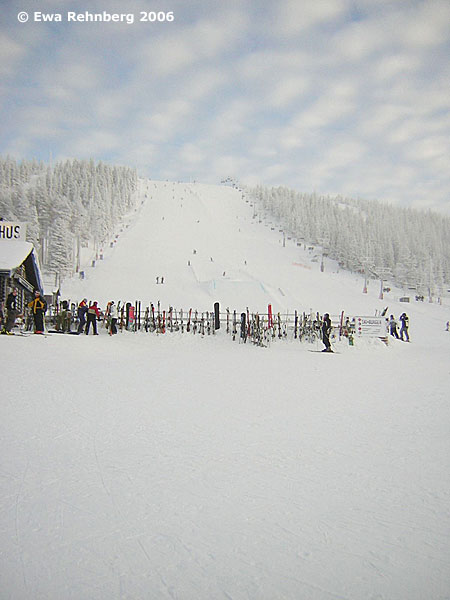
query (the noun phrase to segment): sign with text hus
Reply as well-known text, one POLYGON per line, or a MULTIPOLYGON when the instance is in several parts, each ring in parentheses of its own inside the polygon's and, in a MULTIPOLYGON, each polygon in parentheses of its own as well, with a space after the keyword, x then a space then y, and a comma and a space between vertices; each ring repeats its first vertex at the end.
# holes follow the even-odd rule
POLYGON ((21 241, 26 241, 26 235, 27 225, 26 223, 16 222, 0 221, 0 240, 21 241))

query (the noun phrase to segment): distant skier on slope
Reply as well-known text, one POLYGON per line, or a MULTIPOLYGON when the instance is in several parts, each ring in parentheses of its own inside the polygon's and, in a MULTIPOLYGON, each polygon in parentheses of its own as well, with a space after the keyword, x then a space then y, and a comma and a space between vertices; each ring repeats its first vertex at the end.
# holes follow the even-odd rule
POLYGON ((325 313, 322 326, 322 340, 325 347, 321 352, 334 352, 331 348, 330 336, 332 327, 330 317, 328 313, 325 313))

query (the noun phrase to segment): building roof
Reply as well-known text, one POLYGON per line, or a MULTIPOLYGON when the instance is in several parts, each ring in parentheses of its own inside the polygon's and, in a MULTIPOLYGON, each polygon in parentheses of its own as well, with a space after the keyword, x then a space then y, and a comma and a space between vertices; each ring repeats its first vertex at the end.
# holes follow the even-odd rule
POLYGON ((10 272, 21 265, 23 263, 33 250, 33 244, 28 242, 0 240, 0 271, 6 271, 10 272))
POLYGON ((33 244, 28 242, 18 241, 0 240, 0 274, 2 273, 11 276, 14 270, 16 269, 26 261, 26 265, 27 277, 32 285, 44 293, 43 285, 38 260, 33 244))

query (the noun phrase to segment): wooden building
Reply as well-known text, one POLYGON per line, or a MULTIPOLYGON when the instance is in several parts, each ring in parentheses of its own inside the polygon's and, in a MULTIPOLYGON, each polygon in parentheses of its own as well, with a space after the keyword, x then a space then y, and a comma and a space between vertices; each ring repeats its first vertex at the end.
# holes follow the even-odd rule
POLYGON ((18 299, 19 309, 22 310, 26 303, 32 299, 35 290, 39 290, 43 296, 44 294, 43 283, 36 251, 31 243, 24 241, 0 239, 0 302, 3 307, 7 297, 11 290, 15 287, 18 291, 18 299))

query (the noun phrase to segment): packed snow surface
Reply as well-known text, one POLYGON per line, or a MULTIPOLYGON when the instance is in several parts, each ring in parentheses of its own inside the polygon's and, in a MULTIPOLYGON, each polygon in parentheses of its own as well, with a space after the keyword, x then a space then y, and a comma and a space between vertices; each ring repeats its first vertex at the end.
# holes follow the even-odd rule
POLYGON ((449 306, 414 302, 404 307, 395 290, 379 301, 377 282, 371 282, 368 294, 362 294, 363 279, 341 272, 329 261, 322 273, 312 251, 301 248, 253 216, 254 210, 236 190, 208 186, 149 182, 142 185, 142 205, 94 267, 86 267, 86 279, 66 282, 62 296, 73 301, 85 296, 105 306, 107 300, 155 302, 186 309, 212 310, 214 300, 233 309, 265 310, 269 301, 276 311, 293 310, 372 315, 386 306, 397 316, 406 309, 411 319, 411 344, 392 339, 388 347, 377 340, 335 341, 336 355, 318 353, 322 345, 276 339, 267 349, 232 341, 222 327, 216 335, 121 333, 110 338, 102 327, 99 336, 0 336, 2 377, 0 524, 0 598, 15 600, 109 600, 113 599, 244 600, 442 600, 450 598, 450 467, 449 426, 450 332, 445 331, 449 306), (165 284, 156 284, 156 277, 165 276, 165 284))

